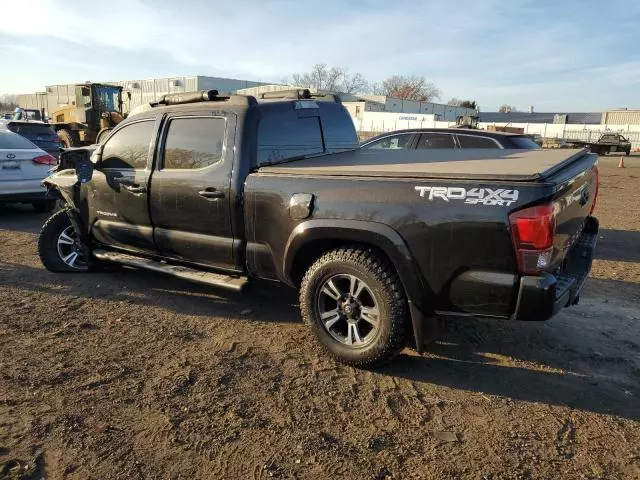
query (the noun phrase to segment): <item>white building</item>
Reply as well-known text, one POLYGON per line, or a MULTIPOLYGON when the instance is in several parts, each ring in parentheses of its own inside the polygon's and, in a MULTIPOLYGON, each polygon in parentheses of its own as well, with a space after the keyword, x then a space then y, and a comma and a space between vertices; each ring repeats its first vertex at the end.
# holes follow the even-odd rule
MULTIPOLYGON (((180 93, 184 92, 215 89, 221 92, 235 92, 240 89, 265 85, 263 82, 204 76, 183 76, 141 80, 100 81, 96 82, 123 86, 123 108, 124 114, 144 103, 148 103, 169 93, 180 93)), ((18 101, 20 106, 24 108, 44 108, 49 115, 63 105, 74 105, 76 101, 75 90, 77 84, 47 85, 44 93, 19 95, 18 101)))
POLYGON ((426 115, 432 115, 434 121, 446 121, 455 122, 458 116, 469 115, 475 115, 476 111, 474 109, 430 102, 424 102, 409 100, 405 100, 382 95, 354 94, 341 95, 343 103, 354 119, 364 120, 364 112, 383 112, 426 115))

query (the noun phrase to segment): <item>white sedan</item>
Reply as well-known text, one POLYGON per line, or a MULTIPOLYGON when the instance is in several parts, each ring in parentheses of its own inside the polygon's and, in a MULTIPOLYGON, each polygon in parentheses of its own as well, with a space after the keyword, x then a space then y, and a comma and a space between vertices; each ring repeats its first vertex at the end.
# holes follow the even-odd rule
POLYGON ((45 188, 41 184, 42 180, 49 175, 49 170, 58 162, 55 158, 39 148, 22 136, 7 130, 0 130, 0 205, 7 203, 31 203, 36 210, 41 212, 54 210, 55 204, 55 199, 47 196, 45 188))

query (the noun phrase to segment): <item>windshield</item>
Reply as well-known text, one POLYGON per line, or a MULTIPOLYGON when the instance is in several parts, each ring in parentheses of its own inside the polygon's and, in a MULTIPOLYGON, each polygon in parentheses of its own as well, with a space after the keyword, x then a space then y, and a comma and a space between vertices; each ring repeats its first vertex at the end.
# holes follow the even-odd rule
POLYGON ((99 103, 99 110, 107 112, 120 112, 120 101, 119 94, 120 90, 119 87, 111 86, 101 86, 96 88, 96 96, 99 103))
POLYGON ((523 136, 522 137, 518 136, 514 136, 509 139, 515 144, 516 148, 523 149, 540 149, 540 146, 531 139, 531 138, 523 136))
POLYGON ((7 133, 9 132, 0 133, 0 149, 36 149, 37 147, 27 139, 17 134, 7 133))
POLYGON ((36 110, 18 110, 14 113, 13 118, 15 120, 28 120, 41 121, 42 119, 40 111, 36 110))

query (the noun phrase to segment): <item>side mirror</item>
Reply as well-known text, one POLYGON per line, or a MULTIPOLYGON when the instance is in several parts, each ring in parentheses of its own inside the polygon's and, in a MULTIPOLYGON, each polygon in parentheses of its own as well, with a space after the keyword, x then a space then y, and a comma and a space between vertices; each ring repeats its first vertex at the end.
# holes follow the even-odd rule
POLYGON ((88 183, 91 179, 93 174, 94 169, 94 165, 92 161, 83 159, 76 164, 76 174, 79 182, 82 184, 88 183))

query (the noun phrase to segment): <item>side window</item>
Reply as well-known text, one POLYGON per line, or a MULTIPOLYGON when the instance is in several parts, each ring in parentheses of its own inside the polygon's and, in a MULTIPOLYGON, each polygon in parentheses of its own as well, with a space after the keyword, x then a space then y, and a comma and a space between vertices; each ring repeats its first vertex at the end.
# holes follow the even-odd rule
POLYGON ((418 149, 455 149, 455 144, 452 135, 448 134, 434 133, 426 133, 421 136, 418 146, 418 149))
POLYGON ((500 148, 496 142, 493 139, 484 137, 467 135, 458 135, 457 137, 459 141, 462 148, 472 148, 489 149, 493 149, 500 148))
POLYGON ((131 123, 113 134, 104 145, 102 153, 102 157, 101 168, 124 169, 145 169, 147 165, 147 160, 150 142, 154 131, 155 124, 153 120, 131 123))
POLYGON ((304 117, 288 114, 274 115, 263 118, 260 122, 258 128, 258 135, 257 158, 258 165, 301 155, 309 155, 323 153, 324 149, 319 119, 317 116, 304 117))
POLYGON ((164 152, 163 169, 200 169, 219 162, 222 158, 226 122, 224 118, 213 118, 196 117, 192 118, 177 118, 170 121, 166 138, 164 152))
POLYGON ((407 149, 410 143, 411 137, 412 139, 412 134, 403 134, 399 135, 389 136, 373 142, 364 148, 377 149, 407 149))

